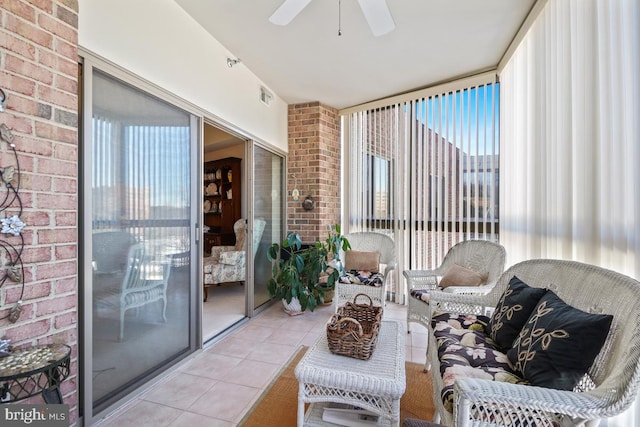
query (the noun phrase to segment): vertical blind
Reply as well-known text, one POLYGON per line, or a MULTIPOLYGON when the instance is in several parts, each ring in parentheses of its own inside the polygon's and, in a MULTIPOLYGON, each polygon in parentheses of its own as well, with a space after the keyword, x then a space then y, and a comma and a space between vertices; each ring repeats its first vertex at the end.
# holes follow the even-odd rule
POLYGON ((503 128, 504 151, 502 160, 507 178, 504 188, 505 208, 503 241, 508 247, 511 263, 531 258, 548 257, 576 260, 596 264, 637 277, 640 273, 640 199, 638 193, 640 150, 640 100, 638 78, 640 74, 640 6, 637 1, 614 0, 608 1, 586 0, 582 1, 553 1, 548 3, 501 72, 504 89, 503 128))
POLYGON ((396 242, 399 266, 389 289, 391 298, 399 303, 405 300, 405 289, 397 274, 406 269, 428 269, 437 267, 450 247, 459 241, 471 239, 498 240, 499 200, 498 194, 499 176, 499 86, 492 73, 474 79, 407 95, 404 99, 394 99, 386 105, 346 112, 343 123, 345 128, 346 182, 345 214, 349 231, 375 231, 390 235, 396 242))
MULTIPOLYGON (((640 178, 640 86, 640 3, 636 0, 565 0, 548 2, 510 58, 506 59, 500 74, 504 94, 502 110, 502 137, 504 148, 501 159, 505 178, 501 239, 509 254, 510 264, 532 258, 557 258, 591 263, 640 278, 640 196, 637 189, 640 178)), ((640 424, 640 402, 636 402, 627 412, 606 421, 608 426, 628 426, 640 424)))
POLYGON ((190 141, 190 127, 186 126, 125 125, 105 117, 93 116, 93 147, 95 162, 93 166, 93 231, 126 228, 142 240, 160 242, 179 252, 185 251, 189 244, 188 221, 190 203, 189 196, 189 152, 184 150, 185 141, 190 141))

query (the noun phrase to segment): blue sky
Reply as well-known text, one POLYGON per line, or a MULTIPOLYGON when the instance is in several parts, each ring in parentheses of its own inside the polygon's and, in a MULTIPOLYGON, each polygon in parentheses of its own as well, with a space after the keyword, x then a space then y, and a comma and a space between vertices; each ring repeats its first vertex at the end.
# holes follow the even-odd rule
POLYGON ((482 86, 441 96, 431 97, 420 103, 416 103, 416 115, 418 120, 448 140, 453 142, 466 153, 474 155, 488 153, 499 154, 499 83, 492 85, 482 86))

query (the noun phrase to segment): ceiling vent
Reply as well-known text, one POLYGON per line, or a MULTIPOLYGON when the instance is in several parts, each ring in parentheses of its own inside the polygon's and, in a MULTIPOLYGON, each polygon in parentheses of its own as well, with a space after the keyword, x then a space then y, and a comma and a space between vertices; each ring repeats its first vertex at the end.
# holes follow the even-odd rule
POLYGON ((266 105, 269 106, 273 98, 273 94, 265 88, 261 86, 260 89, 260 101, 266 105))

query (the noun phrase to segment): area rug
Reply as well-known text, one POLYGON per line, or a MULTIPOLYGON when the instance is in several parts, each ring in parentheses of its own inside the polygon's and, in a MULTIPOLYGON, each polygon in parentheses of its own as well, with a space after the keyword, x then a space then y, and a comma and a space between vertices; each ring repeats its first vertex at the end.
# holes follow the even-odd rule
MULTIPOLYGON (((244 418, 237 426, 242 427, 283 427, 296 426, 297 418, 297 404, 298 382, 294 374, 295 367, 306 351, 307 347, 303 347, 292 358, 261 396, 244 418)), ((401 423, 406 418, 416 418, 426 420, 432 420, 434 412, 434 407, 432 399, 432 393, 431 374, 423 372, 423 365, 410 362, 406 362, 406 390, 401 400, 401 423)))

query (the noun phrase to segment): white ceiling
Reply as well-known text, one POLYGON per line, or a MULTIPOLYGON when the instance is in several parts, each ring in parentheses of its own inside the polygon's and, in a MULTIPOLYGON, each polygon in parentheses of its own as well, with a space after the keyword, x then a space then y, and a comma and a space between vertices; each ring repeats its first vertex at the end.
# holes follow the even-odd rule
POLYGON ((243 61, 235 67, 246 66, 288 104, 317 101, 339 109, 425 87, 454 78, 494 68, 502 56, 536 0, 386 0, 397 27, 387 35, 373 37, 356 0, 341 0, 342 36, 338 36, 338 0, 313 0, 288 26, 277 26, 267 20, 284 0, 174 0, 236 57, 243 61))

